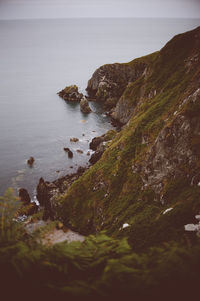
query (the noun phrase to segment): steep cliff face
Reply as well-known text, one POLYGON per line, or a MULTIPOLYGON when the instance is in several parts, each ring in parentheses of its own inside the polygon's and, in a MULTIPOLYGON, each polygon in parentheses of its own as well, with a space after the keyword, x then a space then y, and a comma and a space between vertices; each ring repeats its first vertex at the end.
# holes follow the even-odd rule
POLYGON ((104 102, 106 109, 110 109, 116 106, 116 104, 126 88, 129 83, 134 82, 143 75, 147 67, 150 63, 153 55, 148 56, 134 60, 129 63, 121 64, 117 63, 104 65, 97 69, 92 76, 88 83, 87 89, 88 95, 91 99, 99 101, 104 102))
MULTIPOLYGON (((158 243, 172 239, 184 239, 184 225, 191 222, 200 209, 200 176, 199 172, 200 162, 200 62, 200 28, 175 37, 159 52, 141 59, 149 62, 143 69, 138 79, 128 85, 122 95, 116 107, 115 112, 120 120, 127 123, 121 132, 117 134, 104 153, 101 159, 71 186, 67 193, 60 198, 60 217, 64 223, 86 234, 106 230, 112 235, 127 236, 133 247, 139 249, 158 243), (173 209, 166 214, 162 214, 168 207, 173 209), (129 225, 123 230, 124 223, 129 225)), ((90 84, 94 91, 98 90, 98 84, 90 84)))

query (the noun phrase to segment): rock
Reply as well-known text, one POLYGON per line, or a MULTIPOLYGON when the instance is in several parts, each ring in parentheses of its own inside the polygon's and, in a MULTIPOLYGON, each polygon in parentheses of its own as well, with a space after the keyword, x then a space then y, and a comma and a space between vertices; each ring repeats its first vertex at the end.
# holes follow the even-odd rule
POLYGON ((64 151, 68 153, 68 157, 71 158, 73 158, 73 152, 68 148, 64 148, 64 151))
POLYGON ((90 151, 88 151, 87 154, 87 156, 90 156, 90 151))
POLYGON ((20 201, 24 203, 24 204, 28 204, 27 203, 29 204, 31 201, 31 199, 27 190, 23 188, 20 188, 19 191, 19 197, 20 201))
POLYGON ((70 149, 70 151, 68 151, 68 156, 69 158, 73 158, 73 153, 70 149))
POLYGON ((96 153, 92 154, 91 159, 90 157, 89 161, 91 164, 95 164, 101 157, 105 150, 105 145, 104 147, 102 143, 95 152, 96 153))
POLYGON ((53 182, 43 181, 45 180, 41 177, 37 186, 37 199, 40 204, 40 205, 44 207, 44 211, 43 218, 45 220, 49 219, 53 220, 57 218, 57 212, 59 205, 59 201, 57 200, 57 196, 61 194, 66 192, 73 182, 76 180, 85 172, 86 168, 83 167, 79 167, 76 173, 71 174, 65 176, 58 179, 53 182))
POLYGON ((78 142, 80 140, 77 138, 70 138, 70 142, 78 142))
POLYGON ((35 160, 34 157, 31 156, 27 161, 27 163, 31 168, 35 160))
POLYGON ((80 102, 80 108, 81 112, 86 113, 86 114, 91 112, 92 111, 90 107, 89 108, 88 100, 84 97, 83 97, 80 102))
POLYGON ((78 88, 76 85, 70 85, 72 86, 68 86, 64 89, 59 92, 58 91, 58 95, 62 98, 67 101, 72 101, 72 102, 76 101, 80 102, 83 96, 83 94, 81 93, 79 93, 78 88))
POLYGON ((27 190, 23 188, 20 188, 19 191, 19 197, 22 204, 18 210, 17 212, 17 216, 21 216, 24 215, 29 216, 34 214, 37 213, 38 209, 38 206, 34 203, 35 202, 31 203, 31 199, 27 190))
POLYGON ((143 61, 139 61, 134 64, 121 64, 117 63, 104 65, 97 69, 92 76, 92 77, 88 82, 87 88, 88 96, 93 99, 105 102, 109 98, 113 99, 107 103, 116 102, 120 98, 125 89, 129 82, 136 81, 143 73, 146 67, 146 63, 142 62, 143 61))
POLYGON ((70 149, 66 147, 67 148, 63 148, 65 152, 69 152, 70 150, 70 149))
POLYGON ((77 153, 83 154, 83 151, 78 149, 77 151, 76 149, 77 153))
POLYGON ((104 141, 103 137, 101 136, 97 137, 94 137, 90 143, 89 145, 90 149, 95 150, 93 151, 97 150, 97 148, 100 144, 101 143, 104 141))

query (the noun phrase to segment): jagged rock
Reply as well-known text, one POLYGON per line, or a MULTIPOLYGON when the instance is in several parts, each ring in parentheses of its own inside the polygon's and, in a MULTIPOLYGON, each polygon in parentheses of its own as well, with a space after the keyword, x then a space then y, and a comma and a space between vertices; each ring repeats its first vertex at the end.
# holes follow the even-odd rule
POLYGON ((64 89, 59 92, 58 91, 58 95, 62 98, 67 101, 81 101, 81 100, 83 96, 83 94, 81 93, 79 93, 78 88, 76 85, 70 85, 72 86, 68 86, 64 89))
POLYGON ((80 102, 80 109, 82 112, 87 114, 88 113, 92 112, 91 108, 89 106, 88 100, 84 97, 83 97, 80 102))
POLYGON ((31 168, 35 160, 34 157, 31 156, 27 161, 27 163, 31 168))

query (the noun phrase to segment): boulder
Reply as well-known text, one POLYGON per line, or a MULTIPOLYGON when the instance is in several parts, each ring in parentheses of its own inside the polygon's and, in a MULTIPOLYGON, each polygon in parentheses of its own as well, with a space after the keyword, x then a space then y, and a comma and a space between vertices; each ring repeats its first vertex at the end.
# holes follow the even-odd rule
POLYGON ((91 112, 92 111, 90 107, 89 108, 88 100, 84 97, 83 97, 80 102, 80 108, 81 112, 85 113, 86 114, 91 112))
POLYGON ((73 158, 73 153, 70 149, 66 147, 67 148, 63 148, 65 152, 69 153, 68 154, 68 157, 71 158, 73 158))
POLYGON ((32 166, 35 160, 34 157, 31 156, 27 161, 27 164, 30 166, 32 166))

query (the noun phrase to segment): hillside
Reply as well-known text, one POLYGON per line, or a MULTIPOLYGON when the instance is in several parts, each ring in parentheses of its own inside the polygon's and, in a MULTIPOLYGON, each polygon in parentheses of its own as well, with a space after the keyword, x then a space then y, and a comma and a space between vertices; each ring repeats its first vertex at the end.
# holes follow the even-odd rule
POLYGON ((117 298, 136 296, 138 300, 149 297, 183 297, 191 297, 198 288, 198 277, 200 265, 199 217, 200 209, 200 26, 194 30, 176 36, 159 51, 125 64, 115 64, 105 65, 97 69, 88 83, 87 91, 90 99, 102 102, 109 114, 122 125, 122 130, 106 141, 106 149, 99 161, 89 168, 62 193, 51 200, 55 219, 60 221, 67 227, 89 237, 82 243, 62 244, 46 249, 32 242, 14 242, 15 245, 5 243, 1 253, 4 263, 0 262, 4 273, 11 261, 14 262, 21 276, 17 278, 13 268, 11 275, 21 288, 21 281, 27 274, 30 280, 39 275, 39 280, 34 286, 26 279, 26 285, 37 293, 40 288, 44 294, 53 293, 57 296, 75 298, 84 297, 98 298, 113 296, 117 298), (8 248, 16 251, 13 260, 13 251, 4 253, 8 248), (22 245, 23 252, 19 251, 22 245))

